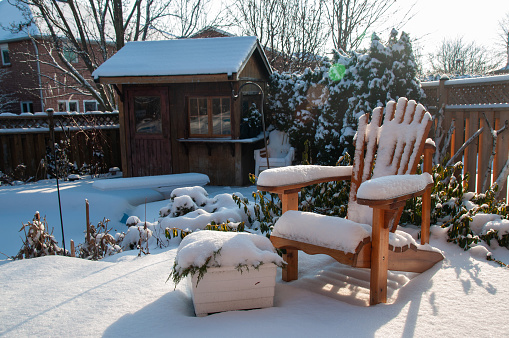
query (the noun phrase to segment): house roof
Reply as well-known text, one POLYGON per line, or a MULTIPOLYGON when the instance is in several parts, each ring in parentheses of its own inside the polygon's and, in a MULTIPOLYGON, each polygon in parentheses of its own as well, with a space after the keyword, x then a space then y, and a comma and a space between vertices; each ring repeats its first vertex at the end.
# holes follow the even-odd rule
POLYGON ((7 0, 0 0, 0 42, 7 42, 28 39, 30 35, 35 36, 40 35, 39 30, 33 22, 33 15, 28 5, 19 2, 19 7, 14 6, 7 0), (14 33, 10 30, 13 28, 16 29, 14 33))
MULTIPOLYGON (((262 58, 269 74, 271 70, 264 53, 256 37, 219 37, 217 38, 187 39, 156 41, 129 42, 118 52, 95 70, 92 75, 97 80, 101 78, 136 77, 159 77, 195 75, 211 75, 224 74, 230 77, 234 74, 238 74, 242 70, 253 53, 257 51, 262 58)), ((110 81, 105 82, 116 83, 110 81)))

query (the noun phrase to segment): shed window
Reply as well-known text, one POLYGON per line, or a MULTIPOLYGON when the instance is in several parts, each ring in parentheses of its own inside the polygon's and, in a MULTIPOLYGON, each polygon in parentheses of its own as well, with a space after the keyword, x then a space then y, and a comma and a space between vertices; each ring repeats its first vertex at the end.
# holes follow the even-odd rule
POLYGON ((229 97, 207 97, 205 98, 190 98, 189 105, 189 116, 190 136, 207 137, 231 136, 231 105, 229 97))
POLYGON ((158 134, 162 133, 161 106, 161 98, 158 96, 136 96, 134 99, 134 104, 135 126, 137 133, 152 134, 158 134))

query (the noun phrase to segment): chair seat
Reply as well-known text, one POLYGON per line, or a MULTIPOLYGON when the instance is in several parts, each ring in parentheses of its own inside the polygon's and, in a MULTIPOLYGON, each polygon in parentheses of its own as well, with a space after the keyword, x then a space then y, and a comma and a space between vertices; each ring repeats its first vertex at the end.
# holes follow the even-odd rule
MULTIPOLYGON (((359 243, 369 241, 371 237, 371 226, 366 224, 357 223, 343 218, 321 215, 308 212, 289 210, 282 215, 276 223, 271 235, 295 241, 308 243, 319 246, 342 251, 346 253, 355 253, 359 247, 359 243)), ((411 247, 432 251, 431 246, 418 244, 412 236, 405 232, 397 230, 395 233, 389 233, 389 245, 391 251, 403 251, 411 247)))

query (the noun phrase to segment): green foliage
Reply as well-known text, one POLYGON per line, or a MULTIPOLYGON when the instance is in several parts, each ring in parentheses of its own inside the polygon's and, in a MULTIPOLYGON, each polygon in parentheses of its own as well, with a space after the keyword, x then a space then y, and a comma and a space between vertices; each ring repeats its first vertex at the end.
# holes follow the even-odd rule
MULTIPOLYGON (((466 250, 484 240, 489 246, 492 240, 496 240, 500 246, 509 247, 509 235, 498 236, 498 232, 494 230, 489 231, 485 234, 475 234, 469 226, 477 213, 495 214, 507 219, 507 206, 504 201, 496 200, 497 185, 493 186, 482 194, 468 192, 468 173, 462 176, 458 174, 462 171, 463 165, 460 161, 455 164, 447 167, 440 165, 433 166, 434 185, 431 196, 431 224, 438 224, 447 229, 448 241, 456 244, 466 250)), ((418 225, 421 223, 422 209, 422 198, 418 197, 408 201, 402 214, 401 221, 418 225)))
MULTIPOLYGON (((245 232, 245 222, 236 223, 230 222, 228 219, 226 223, 216 224, 213 220, 210 224, 206 225, 205 230, 219 231, 228 232, 245 232)), ((180 237, 182 240, 193 231, 189 230, 185 230, 178 228, 168 228, 168 226, 165 230, 165 237, 169 239, 180 237)))
MULTIPOLYGON (((248 217, 248 220, 254 230, 259 230, 264 233, 269 237, 273 227, 278 218, 280 217, 282 212, 281 203, 277 194, 273 194, 261 191, 253 192, 254 206, 251 213, 249 206, 249 202, 247 198, 240 198, 234 194, 232 197, 241 210, 242 208, 248 217)), ((255 176, 250 173, 250 179, 251 183, 255 184, 255 176)))
POLYGON ((185 278, 189 275, 193 276, 198 273, 197 282, 196 286, 201 280, 207 271, 207 268, 211 260, 215 260, 215 256, 220 255, 221 248, 220 248, 207 258, 204 264, 200 266, 196 266, 192 265, 181 271, 178 267, 178 262, 179 261, 175 260, 173 265, 172 270, 167 280, 167 281, 171 278, 176 288, 177 285, 185 278))
MULTIPOLYGON (((342 217, 346 217, 350 188, 350 181, 332 181, 308 186, 302 189, 301 190, 299 206, 300 210, 326 215, 342 217)), ((337 164, 338 165, 346 166, 351 164, 351 159, 347 152, 345 155, 341 157, 337 164)))

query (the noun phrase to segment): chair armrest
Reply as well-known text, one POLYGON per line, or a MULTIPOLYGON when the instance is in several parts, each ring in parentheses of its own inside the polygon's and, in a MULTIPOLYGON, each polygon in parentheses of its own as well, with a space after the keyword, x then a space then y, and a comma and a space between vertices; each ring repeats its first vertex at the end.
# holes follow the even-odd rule
POLYGON ((381 177, 363 182, 360 186, 357 192, 357 203, 373 207, 393 209, 401 207, 408 199, 423 195, 425 191, 433 186, 433 179, 429 173, 425 173, 418 175, 393 175, 381 177))
POLYGON ((307 165, 298 165, 285 167, 269 169, 262 172, 259 176, 257 184, 257 189, 261 191, 265 191, 273 193, 284 193, 300 191, 301 188, 314 184, 332 181, 339 181, 351 178, 352 170, 352 166, 329 166, 307 165))

